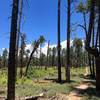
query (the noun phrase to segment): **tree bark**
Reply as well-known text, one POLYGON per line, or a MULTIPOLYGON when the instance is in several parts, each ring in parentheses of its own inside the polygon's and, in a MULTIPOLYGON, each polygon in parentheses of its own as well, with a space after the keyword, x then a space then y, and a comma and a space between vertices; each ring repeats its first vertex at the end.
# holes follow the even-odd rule
POLYGON ((87 51, 89 46, 90 47, 91 38, 92 34, 92 32, 94 25, 94 21, 95 17, 94 13, 95 9, 95 0, 91 0, 91 4, 90 13, 89 26, 88 31, 88 35, 86 37, 86 47, 87 51))
POLYGON ((12 16, 11 22, 11 26, 10 39, 10 41, 9 53, 8 66, 8 87, 7 96, 7 100, 15 100, 15 85, 16 75, 15 74, 16 70, 15 66, 16 68, 15 63, 16 63, 15 59, 16 45, 16 41, 17 27, 18 12, 18 6, 19 0, 13 0, 12 16))
POLYGON ((70 0, 66 0, 68 1, 68 6, 67 10, 68 8, 67 15, 67 60, 66 73, 66 81, 69 82, 70 82, 70 0))
POLYGON ((99 18, 98 23, 97 33, 99 38, 99 53, 97 58, 96 56, 96 89, 100 91, 100 0, 99 1, 98 10, 99 14, 99 18))
POLYGON ((61 50, 60 41, 60 2, 62 1, 58 0, 58 51, 57 49, 58 57, 58 82, 61 82, 61 60, 60 57, 61 59, 60 54, 61 50))
POLYGON ((25 34, 22 34, 21 37, 21 44, 20 57, 20 79, 22 77, 23 73, 23 66, 24 68, 23 59, 25 58, 23 58, 25 50, 25 34))
POLYGON ((91 57, 89 53, 88 54, 88 60, 90 68, 90 73, 92 77, 93 74, 91 62, 91 57))
POLYGON ((96 57, 96 89, 100 91, 100 57, 96 57))
POLYGON ((19 56, 18 58, 19 45, 20 33, 21 20, 23 7, 23 0, 20 0, 19 4, 20 8, 19 6, 19 11, 18 24, 17 32, 16 39, 16 76, 17 74, 17 68, 19 65, 18 64, 18 60, 19 56))
POLYGON ((48 60, 49 50, 50 41, 48 41, 47 53, 47 62, 45 68, 46 71, 47 69, 49 64, 48 60))

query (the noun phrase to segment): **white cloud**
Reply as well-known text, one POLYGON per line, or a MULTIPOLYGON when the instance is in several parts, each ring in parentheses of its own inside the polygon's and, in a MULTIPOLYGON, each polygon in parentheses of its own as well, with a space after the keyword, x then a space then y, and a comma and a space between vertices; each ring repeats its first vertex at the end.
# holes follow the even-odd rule
POLYGON ((64 41, 62 41, 61 44, 61 48, 66 48, 66 42, 67 44, 66 40, 64 41))
MULTIPOLYGON (((42 54, 43 52, 46 56, 47 54, 48 43, 45 43, 43 47, 42 48, 42 54)), ((30 49, 28 50, 32 51, 32 46, 33 45, 30 44, 26 45, 26 46, 25 50, 30 49)), ((61 42, 61 46, 62 48, 66 48, 66 42, 67 44, 66 40, 61 42)), ((52 50, 53 47, 57 47, 57 44, 53 44, 49 46, 52 50)), ((39 53, 40 49, 39 47, 37 51, 38 51, 37 57, 38 56, 39 58, 40 53, 40 51, 39 53)), ((71 47, 73 43, 73 40, 71 40, 71 47)), ((36 56, 36 51, 34 55, 36 56)))
POLYGON ((2 51, 6 49, 4 48, 1 49, 2 51))
POLYGON ((30 49, 28 50, 32 51, 32 45, 31 44, 27 44, 25 50, 30 49))
POLYGON ((42 47, 42 51, 46 56, 47 53, 48 43, 44 43, 46 44, 42 47))
MULTIPOLYGON (((44 43, 44 46, 42 47, 42 51, 46 56, 47 54, 48 43, 44 43)), ((27 44, 25 50, 29 49, 30 51, 31 53, 33 48, 31 44, 27 44)), ((61 42, 61 46, 62 48, 66 48, 66 44, 67 44, 66 40, 61 42)), ((39 57, 40 53, 39 50, 40 52, 40 48, 38 48, 37 52, 38 50, 38 54, 36 51, 34 54, 34 56, 39 57)), ((57 44, 53 44, 49 46, 52 50, 53 47, 57 47, 57 44)), ((84 41, 84 40, 82 40, 83 44, 83 48, 85 44, 84 41)), ((71 40, 71 47, 73 44, 73 40, 71 40)), ((2 51, 6 48, 2 48, 0 51, 2 51)))

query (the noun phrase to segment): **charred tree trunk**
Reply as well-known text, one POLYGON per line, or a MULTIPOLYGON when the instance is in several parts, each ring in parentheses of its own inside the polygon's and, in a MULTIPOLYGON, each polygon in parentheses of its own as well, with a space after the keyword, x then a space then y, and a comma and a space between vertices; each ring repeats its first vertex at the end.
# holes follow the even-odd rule
POLYGON ((29 66, 34 53, 37 49, 39 46, 41 42, 40 39, 41 41, 41 35, 40 37, 36 42, 34 46, 33 51, 31 52, 29 60, 26 67, 25 76, 27 75, 29 66))
POLYGON ((17 67, 19 66, 18 63, 18 56, 19 44, 20 34, 20 30, 21 20, 22 14, 23 4, 23 0, 20 0, 19 5, 19 11, 18 24, 17 32, 16 39, 16 76, 17 74, 17 67))
POLYGON ((99 39, 99 53, 97 58, 96 56, 96 89, 100 91, 100 0, 99 2, 98 8, 99 16, 98 25, 97 32, 99 39))
POLYGON ((45 69, 46 71, 49 65, 48 58, 49 53, 49 49, 50 41, 48 41, 48 45, 47 52, 47 63, 45 67, 45 69))
MULTIPOLYGON (((95 60, 93 55, 92 58, 92 67, 93 73, 92 77, 95 78, 95 60)), ((93 27, 92 39, 92 46, 94 49, 94 38, 95 34, 94 30, 94 26, 93 27)))
POLYGON ((61 59, 60 54, 61 50, 60 41, 60 2, 62 1, 58 0, 58 51, 57 49, 58 57, 58 82, 61 82, 61 60, 60 57, 61 59))
POLYGON ((68 9, 67 14, 67 60, 66 73, 66 81, 69 82, 70 82, 70 0, 66 0, 68 1, 68 6, 67 11, 68 9))
POLYGON ((10 39, 10 41, 9 53, 8 66, 8 84, 7 99, 10 100, 15 100, 15 84, 16 76, 15 71, 16 73, 16 67, 15 69, 16 65, 15 67, 16 62, 15 59, 16 45, 16 41, 17 27, 18 12, 18 8, 19 0, 13 0, 12 16, 11 22, 11 26, 10 39))
POLYGON ((92 77, 93 74, 91 62, 91 57, 89 53, 88 54, 88 60, 90 68, 90 73, 92 77))
POLYGON ((100 57, 96 57, 96 89, 100 91, 100 57))
POLYGON ((20 79, 22 77, 23 73, 23 66, 24 68, 23 59, 25 58, 23 58, 25 50, 25 34, 21 34, 21 44, 20 57, 21 55, 20 60, 20 79))

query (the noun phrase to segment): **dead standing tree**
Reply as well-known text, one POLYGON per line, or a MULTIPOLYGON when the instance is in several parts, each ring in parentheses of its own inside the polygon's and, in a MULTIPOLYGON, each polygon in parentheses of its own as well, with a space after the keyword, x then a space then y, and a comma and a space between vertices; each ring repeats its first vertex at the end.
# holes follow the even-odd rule
POLYGON ((41 37, 36 41, 35 42, 33 49, 30 55, 29 61, 28 61, 25 73, 25 77, 27 75, 30 63, 34 53, 35 53, 41 43, 42 40, 44 40, 44 37, 43 36, 39 36, 41 37))
POLYGON ((60 11, 61 7, 60 9, 61 4, 61 0, 58 0, 58 46, 57 50, 58 62, 58 66, 57 64, 58 68, 58 82, 61 82, 62 81, 61 76, 61 51, 60 38, 60 11))
POLYGON ((20 0, 19 3, 19 10, 18 23, 17 33, 16 38, 16 74, 17 76, 17 72, 18 62, 18 57, 19 45, 20 33, 21 35, 20 31, 21 23, 22 14, 23 6, 23 0, 20 0))
POLYGON ((16 46, 16 40, 17 30, 17 26, 18 12, 19 0, 13 0, 12 16, 11 22, 11 26, 10 39, 9 53, 8 66, 8 84, 7 99, 10 100, 15 100, 15 84, 16 76, 15 71, 16 73, 16 68, 15 64, 16 62, 15 58, 16 46))
POLYGON ((71 5, 71 1, 69 0, 67 0, 68 5, 67 3, 68 6, 67 11, 67 50, 66 48, 67 52, 66 57, 67 55, 66 59, 67 58, 66 71, 66 81, 69 82, 70 82, 70 18, 71 14, 70 13, 71 5))

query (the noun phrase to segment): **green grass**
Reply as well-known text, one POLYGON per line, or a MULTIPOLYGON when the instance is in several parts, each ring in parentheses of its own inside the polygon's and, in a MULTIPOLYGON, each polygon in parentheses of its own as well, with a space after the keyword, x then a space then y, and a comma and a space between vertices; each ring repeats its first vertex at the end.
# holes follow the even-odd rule
POLYGON ((63 85, 56 83, 50 83, 46 84, 40 84, 26 85, 20 85, 22 86, 19 85, 15 88, 17 88, 16 92, 17 90, 17 95, 19 96, 23 96, 27 95, 25 96, 30 95, 37 95, 44 92, 44 89, 47 93, 47 97, 48 95, 49 97, 54 95, 58 93, 69 93, 72 89, 71 85, 69 84, 63 84, 63 85))
POLYGON ((49 75, 54 76, 55 73, 57 73, 57 70, 52 69, 54 68, 50 68, 46 71, 45 69, 40 70, 42 69, 38 69, 30 68, 27 76, 29 78, 38 78, 39 79, 44 78, 44 77, 49 75))
POLYGON ((0 70, 0 86, 6 86, 7 82, 7 70, 0 70))
MULTIPOLYGON (((38 69, 30 68, 28 74, 28 76, 26 77, 22 77, 21 80, 18 76, 17 78, 16 85, 16 96, 20 97, 23 96, 30 96, 37 95, 45 91, 46 91, 46 96, 49 97, 54 96, 54 95, 63 93, 67 94, 74 89, 75 86, 80 84, 83 80, 83 77, 82 77, 85 72, 85 69, 83 68, 71 68, 71 82, 69 83, 64 83, 60 84, 55 82, 45 83, 40 84, 38 83, 34 83, 35 80, 42 80, 46 78, 51 79, 57 79, 57 68, 55 71, 54 68, 48 68, 48 69, 46 72, 45 69, 38 69)), ((7 78, 7 72, 6 70, 2 71, 4 72, 0 71, 0 91, 5 91, 1 93, 0 92, 0 96, 6 96, 6 92, 7 78)), ((90 94, 88 93, 92 90, 87 91, 84 95, 83 93, 83 99, 86 100, 90 100, 90 98, 97 98, 92 100, 99 100, 97 96, 98 95, 93 95, 91 92, 90 94)), ((62 79, 65 80, 65 68, 62 68, 62 79)), ((95 91, 95 89, 91 91, 94 93, 95 91)), ((19 72, 19 69, 18 70, 19 72)))

